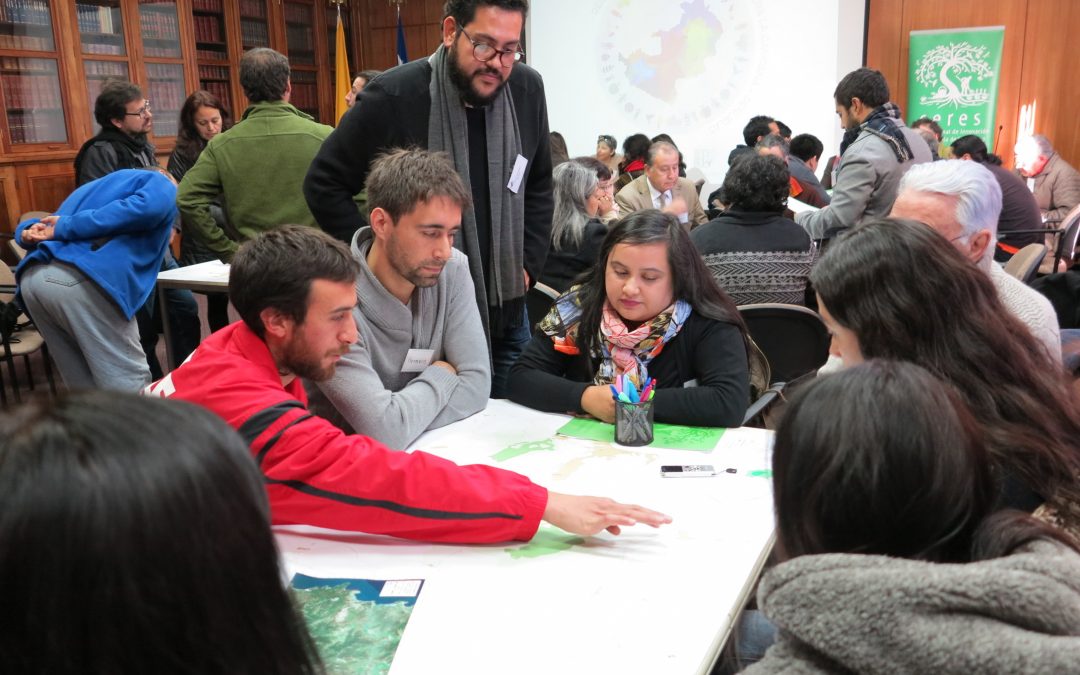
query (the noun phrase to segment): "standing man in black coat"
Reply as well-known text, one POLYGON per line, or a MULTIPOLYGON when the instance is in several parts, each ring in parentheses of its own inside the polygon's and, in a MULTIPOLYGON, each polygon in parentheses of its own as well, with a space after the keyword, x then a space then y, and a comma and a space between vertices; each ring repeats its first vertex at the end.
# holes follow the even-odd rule
POLYGON ((446 152, 472 192, 473 204, 463 212, 461 235, 455 244, 468 258, 493 360, 492 397, 504 397, 508 371, 531 337, 523 298, 542 270, 549 246, 553 205, 548 121, 543 83, 538 73, 521 62, 521 31, 528 9, 528 0, 448 0, 444 10, 442 45, 430 57, 388 70, 365 87, 312 163, 303 186, 309 207, 324 230, 347 242, 364 221, 352 197, 362 190, 373 158, 390 148, 415 146, 446 152))

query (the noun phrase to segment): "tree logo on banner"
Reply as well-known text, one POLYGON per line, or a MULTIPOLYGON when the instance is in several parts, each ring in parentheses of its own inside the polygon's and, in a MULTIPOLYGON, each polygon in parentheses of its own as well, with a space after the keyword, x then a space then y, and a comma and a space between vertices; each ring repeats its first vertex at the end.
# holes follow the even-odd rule
POLYGON ((929 94, 920 96, 920 102, 928 106, 944 107, 950 105, 954 107, 983 105, 990 101, 989 88, 972 87, 972 81, 980 82, 995 75, 989 63, 990 51, 986 46, 975 46, 966 41, 934 47, 921 58, 917 66, 916 81, 928 88, 929 94))

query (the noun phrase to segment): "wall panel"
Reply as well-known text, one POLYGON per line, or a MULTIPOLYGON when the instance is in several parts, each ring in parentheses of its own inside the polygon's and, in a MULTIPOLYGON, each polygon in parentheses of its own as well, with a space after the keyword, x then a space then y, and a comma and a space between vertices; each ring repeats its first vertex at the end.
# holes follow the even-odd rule
POLYGON ((1069 74, 1077 72, 1080 61, 1076 51, 1062 45, 1061 36, 1080 34, 1080 3, 1073 0, 956 0, 947 3, 940 0, 870 0, 867 40, 867 65, 882 71, 889 81, 894 100, 904 107, 907 99, 908 37, 909 31, 1001 25, 1005 26, 1004 50, 999 82, 997 122, 1002 127, 996 149, 1008 167, 1013 164, 1012 147, 1015 143, 1020 107, 1037 100, 1036 132, 1046 134, 1065 159, 1075 166, 1080 166, 1080 117, 1074 112, 1080 108, 1080 88, 1072 85, 1069 74))

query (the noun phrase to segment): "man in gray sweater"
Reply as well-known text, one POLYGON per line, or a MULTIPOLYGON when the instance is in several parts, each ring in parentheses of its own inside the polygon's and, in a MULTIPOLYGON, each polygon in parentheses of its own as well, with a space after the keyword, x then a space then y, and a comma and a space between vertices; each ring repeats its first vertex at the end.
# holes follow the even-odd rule
POLYGON ((359 302, 353 314, 359 329, 359 339, 338 364, 334 378, 308 386, 311 410, 347 431, 370 436, 393 448, 404 449, 427 429, 443 426, 484 409, 490 388, 490 359, 467 260, 452 244, 461 227, 462 210, 470 204, 470 194, 446 154, 415 150, 392 150, 376 160, 366 182, 371 225, 355 232, 351 249, 361 268, 355 284, 359 302))

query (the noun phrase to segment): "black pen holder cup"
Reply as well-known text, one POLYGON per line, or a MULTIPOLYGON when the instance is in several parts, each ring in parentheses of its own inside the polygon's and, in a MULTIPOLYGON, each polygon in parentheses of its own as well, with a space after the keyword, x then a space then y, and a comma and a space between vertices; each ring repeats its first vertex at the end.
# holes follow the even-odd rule
POLYGON ((615 425, 614 438, 616 443, 627 446, 642 446, 650 444, 653 440, 654 422, 653 401, 646 401, 635 403, 631 403, 615 400, 615 425))

